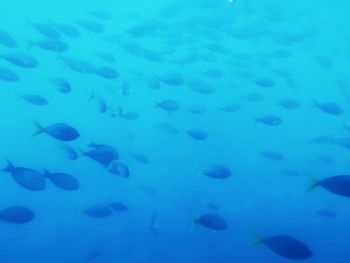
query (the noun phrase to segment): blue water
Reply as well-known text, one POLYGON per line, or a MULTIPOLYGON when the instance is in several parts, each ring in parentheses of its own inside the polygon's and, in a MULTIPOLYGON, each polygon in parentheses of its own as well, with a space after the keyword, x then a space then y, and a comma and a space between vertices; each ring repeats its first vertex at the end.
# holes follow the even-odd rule
POLYGON ((328 191, 325 187, 311 187, 314 182, 330 177, 349 174, 349 121, 350 83, 348 70, 350 62, 349 5, 346 1, 306 1, 236 0, 233 4, 225 0, 187 0, 71 1, 11 0, 0 4, 0 91, 0 147, 1 169, 10 161, 15 166, 34 170, 46 184, 42 191, 32 191, 15 181, 9 172, 0 171, 0 210, 16 206, 28 208, 34 215, 33 219, 22 224, 4 220, 4 214, 0 211, 0 261, 5 263, 24 262, 66 263, 75 262, 169 263, 294 262, 290 258, 279 255, 263 243, 264 238, 279 235, 286 235, 302 242, 312 251, 312 256, 303 261, 313 263, 348 263, 350 258, 349 241, 350 197, 328 191), (107 145, 118 152, 119 157, 104 165, 86 156, 91 143, 107 145), (80 134, 68 141, 51 135, 45 129, 36 136, 36 122, 45 127, 59 123, 68 125, 80 134), (79 189, 68 191, 54 185, 50 178, 41 177, 46 170, 72 175, 79 183, 79 189), (228 227, 220 231, 198 223, 200 216, 214 213, 226 222, 228 227), (231 175, 227 178, 213 178, 204 172, 215 165, 226 167, 231 175), (8 59, 11 55, 23 61, 24 54, 34 58, 40 63, 28 69, 8 59), (86 214, 86 208, 104 207, 110 214, 102 219, 86 214), (66 78, 72 90, 65 93, 53 84, 52 78, 66 78), (66 50, 48 50, 30 42, 44 41, 52 49, 52 43, 68 44, 66 50), (74 27, 79 36, 71 38, 58 29, 58 22, 74 27), (131 174, 111 172, 113 165, 126 166, 131 174), (127 207, 127 211, 115 211, 107 204, 119 202, 127 207), (25 99, 25 95, 37 95, 49 103, 41 105, 31 99, 25 99), (77 155, 75 160, 66 152, 67 146, 77 155), (19 78, 6 79, 8 69, 19 78), (17 44, 9 47, 5 34, 17 44), (67 58, 79 59, 69 65, 67 58), (258 237, 260 244, 253 244, 258 237), (51 39, 55 33, 59 39, 51 39))

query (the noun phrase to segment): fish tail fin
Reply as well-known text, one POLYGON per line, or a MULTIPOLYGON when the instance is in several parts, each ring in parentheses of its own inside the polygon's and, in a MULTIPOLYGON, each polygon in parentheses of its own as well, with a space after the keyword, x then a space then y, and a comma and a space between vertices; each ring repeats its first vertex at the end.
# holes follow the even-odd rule
POLYGON ((253 239, 251 243, 251 246, 256 246, 262 243, 263 242, 263 238, 255 231, 253 233, 253 239))
POLYGON ((318 181, 313 177, 310 175, 309 174, 310 181, 309 188, 308 186, 307 192, 311 192, 313 190, 317 187, 318 187, 319 183, 319 181, 318 181))
POLYGON ((44 128, 37 122, 33 120, 34 125, 35 123, 36 129, 36 130, 32 136, 33 137, 34 137, 41 134, 41 133, 45 132, 45 128, 44 128))
POLYGON ((86 152, 84 151, 82 151, 84 150, 79 147, 78 146, 76 150, 77 156, 77 158, 81 157, 86 156, 86 152))
POLYGON ((12 161, 7 160, 7 166, 5 168, 1 169, 1 171, 8 172, 10 172, 14 170, 14 166, 13 165, 11 162, 12 161))

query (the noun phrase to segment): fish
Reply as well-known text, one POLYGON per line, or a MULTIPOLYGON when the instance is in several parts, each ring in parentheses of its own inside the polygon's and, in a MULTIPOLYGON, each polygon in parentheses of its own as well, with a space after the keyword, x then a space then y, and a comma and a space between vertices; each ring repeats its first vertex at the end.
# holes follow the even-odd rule
POLYGON ((274 86, 275 84, 275 83, 272 79, 268 78, 258 78, 254 80, 253 83, 258 86, 265 88, 269 88, 274 86))
POLYGON ((81 59, 69 56, 59 56, 59 57, 65 64, 67 66, 74 71, 78 73, 87 74, 91 74, 96 72, 95 66, 89 62, 86 61, 81 59))
POLYGON ((34 47, 38 47, 44 50, 61 53, 61 52, 65 52, 69 50, 69 45, 65 42, 61 40, 57 40, 47 39, 49 40, 34 41, 30 41, 28 42, 30 46, 31 47, 36 46, 34 47))
POLYGON ((19 75, 15 72, 7 68, 3 67, 0 66, 0 80, 8 82, 18 82, 20 79, 19 75))
POLYGON ((111 216, 113 212, 112 208, 108 205, 96 205, 84 209, 83 208, 82 213, 88 216, 95 218, 105 218, 111 216))
POLYGON ((242 105, 241 105, 237 103, 229 103, 220 108, 220 110, 224 111, 225 112, 229 112, 231 113, 240 111, 242 109, 242 105))
POLYGON ((96 10, 91 10, 87 11, 87 15, 88 14, 93 17, 99 20, 106 21, 111 19, 112 17, 111 13, 107 12, 109 11, 98 9, 94 9, 96 10))
POLYGON ((76 23, 88 31, 94 33, 98 34, 102 34, 106 32, 104 25, 95 20, 89 19, 80 19, 82 20, 77 20, 76 23))
POLYGON ((73 38, 79 38, 81 37, 81 33, 73 26, 65 23, 52 23, 56 28, 59 32, 66 36, 73 38))
POLYGON ((0 59, 6 60, 8 62, 14 65, 22 68, 26 68, 30 69, 33 68, 37 68, 39 65, 39 63, 36 58, 33 57, 23 53, 10 53, 6 54, 0 55, 0 59))
POLYGON ((19 99, 22 99, 31 104, 39 106, 44 106, 48 104, 48 100, 44 97, 40 95, 32 94, 29 94, 25 95, 19 95, 19 99))
POLYGON ((130 172, 129 168, 125 163, 121 162, 112 162, 109 168, 108 169, 109 172, 115 175, 121 176, 125 178, 128 178, 130 176, 130 172))
POLYGON ((100 67, 95 69, 94 73, 99 76, 106 79, 115 79, 119 78, 120 75, 119 72, 110 67, 106 66, 104 67, 100 67))
POLYGON ((0 30, 0 44, 5 47, 9 48, 14 49, 18 47, 18 45, 16 41, 8 32, 0 30))
POLYGON ((328 177, 327 178, 320 180, 315 180, 312 184, 310 190, 312 190, 319 187, 323 188, 332 193, 341 196, 350 198, 350 175, 338 175, 334 176, 328 177))
POLYGON ((316 214, 323 217, 328 218, 333 218, 337 217, 337 213, 333 210, 329 209, 320 209, 322 210, 318 210, 316 214))
POLYGON ((102 144, 97 144, 93 143, 88 146, 93 149, 82 153, 83 155, 88 157, 104 166, 106 169, 110 166, 112 162, 117 160, 119 159, 119 155, 117 150, 113 147, 108 145, 102 144))
POLYGON ((124 212, 128 211, 128 207, 122 203, 118 202, 114 202, 107 204, 115 211, 120 212, 124 212))
POLYGON ((178 86, 183 85, 184 81, 182 74, 178 72, 174 71, 170 71, 166 72, 159 77, 159 80, 163 83, 170 86, 178 86))
POLYGON ((336 103, 333 102, 329 102, 319 103, 316 101, 314 101, 314 106, 321 110, 321 111, 330 115, 338 116, 343 114, 344 111, 342 107, 336 103))
POLYGON ((63 141, 73 141, 79 138, 80 136, 79 132, 73 127, 66 123, 57 123, 49 125, 45 127, 43 127, 39 124, 35 122, 34 122, 36 126, 36 132, 32 135, 35 136, 39 135, 43 133, 44 133, 55 139, 63 141))
POLYGON ((300 104, 297 100, 291 99, 283 99, 278 102, 278 105, 286 109, 290 109, 292 110, 300 108, 300 104))
POLYGON ((158 78, 154 77, 151 78, 146 81, 146 84, 149 89, 156 90, 160 89, 160 80, 158 78))
POLYGON ((219 231, 223 231, 228 229, 228 225, 226 221, 223 217, 218 214, 214 213, 209 213, 201 216, 193 222, 202 226, 203 226, 212 230, 219 231))
POLYGON ((68 145, 64 145, 63 144, 62 149, 64 152, 66 157, 71 160, 77 160, 79 156, 78 155, 77 151, 72 147, 68 145))
POLYGON ((291 236, 287 235, 276 235, 262 238, 258 238, 255 244, 261 244, 266 246, 272 251, 278 255, 288 259, 297 260, 305 260, 311 258, 313 254, 310 248, 303 242, 291 236))
POLYGON ((202 141, 206 140, 208 137, 208 133, 206 131, 198 129, 193 129, 195 130, 188 130, 187 133, 191 138, 195 140, 202 141))
POLYGON ((61 189, 68 191, 74 191, 79 190, 80 186, 79 181, 73 176, 69 174, 63 173, 59 173, 55 172, 53 173, 46 170, 44 174, 44 176, 50 180, 55 186, 61 189))
POLYGON ((202 72, 202 75, 206 76, 206 77, 214 79, 218 79, 222 77, 223 73, 219 70, 211 69, 213 70, 209 70, 202 72))
POLYGON ((46 183, 45 176, 42 174, 32 169, 23 167, 15 167, 9 160, 7 164, 8 165, 4 168, 0 170, 4 172, 10 173, 15 182, 22 187, 28 190, 33 191, 42 191, 46 189, 46 183))
POLYGON ((55 39, 59 39, 61 38, 61 34, 60 33, 55 27, 52 23, 40 23, 32 22, 28 21, 28 24, 38 32, 44 36, 48 38, 55 39))
POLYGON ((278 116, 274 115, 265 115, 261 117, 255 119, 256 121, 256 122, 269 126, 278 126, 282 124, 283 122, 282 118, 278 116))
POLYGON ((159 236, 159 227, 156 221, 157 221, 157 214, 155 213, 153 213, 149 224, 149 229, 151 233, 155 236, 159 236))
POLYGON ((116 61, 116 59, 114 55, 110 53, 106 52, 95 52, 94 54, 99 58, 104 61, 108 63, 115 63, 116 61))
POLYGON ((0 220, 8 223, 17 224, 25 224, 31 222, 35 217, 35 216, 34 212, 30 209, 24 206, 12 206, 6 208, 2 210, 0 210, 0 220))
POLYGON ((259 103, 259 102, 263 101, 264 97, 261 94, 257 93, 250 93, 248 94, 243 96, 243 99, 249 102, 255 103, 259 103))
POLYGON ((266 151, 261 151, 260 154, 261 155, 266 158, 273 161, 279 161, 284 160, 284 155, 281 153, 276 151, 270 150, 264 150, 266 151))
POLYGON ((171 124, 170 123, 162 122, 160 123, 158 123, 154 125, 154 126, 160 130, 161 130, 167 133, 167 134, 174 135, 178 134, 179 132, 179 130, 171 124))
POLYGON ((205 83, 201 81, 193 81, 189 83, 189 85, 191 90, 196 92, 200 94, 211 94, 215 93, 217 89, 212 85, 207 83, 205 83))
POLYGON ((56 90, 64 94, 70 93, 72 89, 70 84, 65 78, 61 77, 57 77, 49 80, 51 84, 52 83, 55 86, 56 90))
POLYGON ((319 135, 314 137, 309 140, 310 143, 319 144, 326 144, 334 142, 334 138, 333 140, 332 136, 328 135, 319 135))
POLYGON ((203 171, 203 174, 211 178, 218 179, 225 179, 229 178, 232 174, 231 170, 225 166, 221 165, 215 165, 208 168, 203 171))
POLYGON ((132 152, 134 153, 130 153, 130 156, 136 161, 142 164, 149 164, 150 162, 149 158, 145 155, 141 153, 132 152))
POLYGON ((168 99, 170 100, 165 100, 158 102, 156 102, 156 107, 168 112, 174 112, 179 110, 180 108, 180 106, 178 102, 174 100, 172 100, 168 99))

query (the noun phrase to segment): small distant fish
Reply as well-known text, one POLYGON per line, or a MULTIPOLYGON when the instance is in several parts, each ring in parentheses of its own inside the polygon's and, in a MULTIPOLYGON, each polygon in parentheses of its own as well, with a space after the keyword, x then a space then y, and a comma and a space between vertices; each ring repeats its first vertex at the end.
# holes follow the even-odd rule
POLYGON ((102 24, 95 20, 89 19, 83 19, 76 21, 78 25, 79 25, 88 31, 94 33, 98 34, 102 34, 106 32, 105 28, 102 24))
POLYGON ((202 114, 207 112, 207 111, 206 107, 198 105, 197 106, 193 106, 189 108, 189 112, 193 113, 194 114, 202 114))
POLYGON ((329 57, 325 56, 316 56, 315 58, 319 65, 325 70, 329 70, 333 64, 332 60, 329 57))
POLYGON ((30 209, 26 207, 22 206, 12 206, 1 210, 0 211, 0 220, 8 223, 17 224, 23 224, 31 222, 35 217, 35 216, 34 212, 30 209))
POLYGON ((130 155, 133 159, 142 164, 149 164, 150 162, 149 158, 145 155, 141 153, 132 152, 134 153, 130 153, 130 155))
POLYGON ((230 169, 222 165, 215 165, 211 167, 204 170, 203 173, 205 175, 212 178, 217 179, 225 179, 229 178, 232 174, 230 169))
POLYGON ((208 138, 208 134, 207 132, 203 130, 196 129, 194 130, 188 130, 187 133, 191 138, 195 140, 202 141, 206 140, 208 138))
POLYGON ((67 36, 73 38, 79 38, 81 37, 81 33, 73 26, 68 24, 62 23, 52 23, 57 29, 58 31, 67 36))
POLYGON ((164 131, 169 134, 174 135, 178 134, 178 132, 179 132, 177 128, 170 124, 165 122, 160 122, 162 123, 158 123, 154 125, 157 128, 163 131, 164 131))
POLYGON ((3 59, 12 64, 19 67, 24 68, 35 68, 39 66, 39 62, 33 57, 23 53, 7 53, 9 54, 0 55, 0 59, 3 59))
POLYGON ((17 73, 7 68, 3 67, 0 66, 0 80, 8 82, 16 82, 20 80, 20 78, 17 73))
POLYGON ((28 21, 28 24, 31 26, 38 32, 44 36, 53 39, 57 39, 61 38, 61 34, 60 33, 55 27, 52 23, 37 23, 28 21))
POLYGON ((49 179, 55 186, 61 189, 68 191, 75 191, 79 189, 80 187, 79 181, 73 176, 69 174, 63 173, 54 173, 46 171, 45 172, 45 177, 49 179))
POLYGON ((92 262, 96 259, 100 257, 102 253, 102 251, 98 250, 94 250, 94 251, 90 253, 86 259, 85 263, 86 262, 87 263, 92 262))
POLYGON ((331 143, 333 143, 345 148, 350 149, 350 137, 339 137, 341 138, 336 138, 331 140, 331 143))
POLYGON ((22 99, 26 101, 31 104, 40 106, 44 106, 48 104, 48 100, 44 97, 40 95, 30 94, 26 95, 19 95, 19 99, 22 99))
POLYGON ((174 71, 169 71, 161 75, 159 79, 165 84, 169 85, 170 86, 178 86, 183 84, 184 82, 182 75, 178 72, 174 71))
POLYGON ((100 67, 95 69, 94 73, 99 76, 106 79, 116 79, 120 76, 119 72, 112 68, 107 66, 103 67, 100 67))
POLYGON ((83 209, 82 212, 84 214, 94 218, 105 218, 111 216, 113 212, 112 208, 108 205, 95 205, 97 206, 93 206, 83 209))
POLYGON ((61 53, 59 52, 65 52, 69 50, 69 46, 66 42, 59 40, 55 40, 47 39, 49 40, 33 41, 29 41, 29 45, 38 47, 44 50, 61 53))
POLYGON ((276 151, 268 150, 264 150, 266 151, 261 151, 260 154, 264 157, 270 160, 275 161, 280 161, 284 159, 284 155, 281 153, 276 151))
POLYGON ((300 172, 294 169, 286 169, 282 170, 282 173, 285 175, 295 177, 295 176, 299 176, 300 174, 300 172))
POLYGON ((58 77, 56 78, 50 79, 50 82, 55 86, 56 90, 62 93, 66 94, 71 92, 71 87, 70 83, 64 78, 62 77, 58 77))
POLYGON ((150 195, 154 195, 158 192, 151 186, 147 185, 142 185, 138 187, 147 194, 150 195))
POLYGON ((114 202, 107 204, 115 211, 120 212, 124 212, 128 211, 128 207, 124 204, 119 202, 114 202))
POLYGON ((195 220, 195 224, 198 224, 210 229, 217 231, 223 231, 227 229, 228 227, 228 225, 224 218, 219 215, 215 213, 209 213, 201 216, 197 219, 195 220))
POLYGON ((157 215, 158 214, 154 213, 153 214, 150 221, 149 228, 150 232, 155 236, 158 236, 159 234, 159 227, 156 221, 157 221, 157 215))
POLYGON ((223 74, 222 73, 220 70, 216 70, 212 69, 213 70, 209 70, 202 72, 203 75, 209 78, 217 79, 222 77, 223 74))
POLYGON ((80 136, 79 132, 73 127, 65 123, 58 123, 54 124, 44 127, 37 123, 35 123, 37 128, 37 129, 33 136, 36 136, 40 134, 44 133, 55 139, 63 141, 72 141, 78 139, 80 136))
POLYGON ((174 100, 164 100, 156 103, 156 107, 157 107, 165 111, 170 112, 174 112, 179 110, 180 108, 180 106, 178 102, 174 100))
POLYGON ((220 108, 220 110, 227 112, 230 112, 231 113, 240 111, 242 109, 242 105, 241 105, 237 103, 231 103, 227 104, 220 108))
POLYGON ((119 162, 112 162, 109 168, 108 167, 108 171, 114 174, 115 175, 121 176, 125 178, 128 178, 130 176, 130 172, 129 168, 125 163, 119 162))
POLYGON ((191 90, 201 94, 211 94, 215 93, 217 89, 213 85, 199 81, 192 81, 194 82, 190 82, 189 85, 191 90))
POLYGON ((106 52, 95 52, 94 54, 102 60, 108 63, 112 63, 116 62, 116 59, 114 55, 110 53, 106 52))
POLYGON ((146 83, 146 84, 149 89, 156 90, 160 89, 160 80, 158 78, 154 77, 149 79, 148 79, 146 83))
POLYGON ((243 99, 249 102, 257 103, 263 101, 263 99, 264 99, 262 95, 258 93, 252 93, 248 94, 244 96, 243 95, 243 99))
POLYGON ((121 92, 123 96, 127 96, 130 95, 131 92, 129 83, 125 81, 124 81, 121 88, 121 92))
POLYGON ((350 175, 338 175, 330 177, 317 181, 314 182, 311 187, 311 190, 317 188, 317 187, 321 187, 325 189, 334 194, 346 197, 350 197, 350 175))
POLYGON ((344 111, 342 107, 336 103, 332 102, 319 103, 315 101, 314 100, 314 105, 322 111, 328 114, 333 115, 342 115, 344 111))
POLYGON ((18 46, 16 41, 14 39, 8 32, 0 30, 0 44, 5 47, 14 49, 18 46))
POLYGON ((81 73, 90 74, 95 73, 95 67, 91 63, 81 59, 73 57, 67 56, 60 56, 59 58, 71 69, 76 72, 81 73))
POLYGON ((318 210, 316 214, 323 217, 329 218, 333 218, 337 217, 337 213, 333 210, 327 209, 320 209, 322 210, 318 210))
POLYGON ((76 150, 72 147, 68 145, 63 145, 62 148, 64 152, 66 157, 71 160, 77 160, 78 158, 78 154, 76 150))
POLYGON ((309 140, 310 143, 320 144, 324 144, 331 143, 335 140, 329 135, 322 135, 314 137, 309 140))
POLYGON ((98 9, 94 10, 91 10, 86 13, 88 14, 99 20, 106 21, 111 19, 112 17, 111 13, 107 12, 109 11, 98 9))
POLYGON ((277 235, 275 236, 271 236, 262 238, 258 238, 255 244, 262 244, 269 248, 272 251, 278 255, 289 259, 298 260, 305 260, 311 258, 313 254, 309 247, 301 241, 294 238, 294 237, 287 235, 277 235))
POLYGON ((264 115, 264 116, 257 118, 256 117, 256 122, 261 123, 268 126, 278 126, 282 124, 283 122, 283 121, 279 116, 273 115, 264 115))
POLYGON ((292 99, 283 99, 278 102, 278 105, 286 109, 298 109, 300 107, 300 103, 296 100, 292 99))
POLYGON ((272 87, 276 84, 275 83, 272 79, 268 78, 257 78, 259 79, 255 79, 253 82, 255 85, 266 88, 272 87))

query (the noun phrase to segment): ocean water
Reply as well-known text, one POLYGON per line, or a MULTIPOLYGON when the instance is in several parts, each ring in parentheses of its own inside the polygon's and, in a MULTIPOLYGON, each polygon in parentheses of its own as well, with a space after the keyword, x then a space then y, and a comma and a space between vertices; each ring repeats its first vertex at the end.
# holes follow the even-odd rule
POLYGON ((14 0, 0 2, 0 169, 0 261, 4 263, 83 263, 87 262, 154 263, 227 263, 286 262, 303 261, 313 263, 348 263, 350 259, 349 243, 350 229, 350 181, 349 176, 350 122, 349 115, 350 91, 349 66, 350 62, 349 5, 346 1, 306 1, 238 0, 231 3, 225 0, 187 0, 71 1, 14 0))

